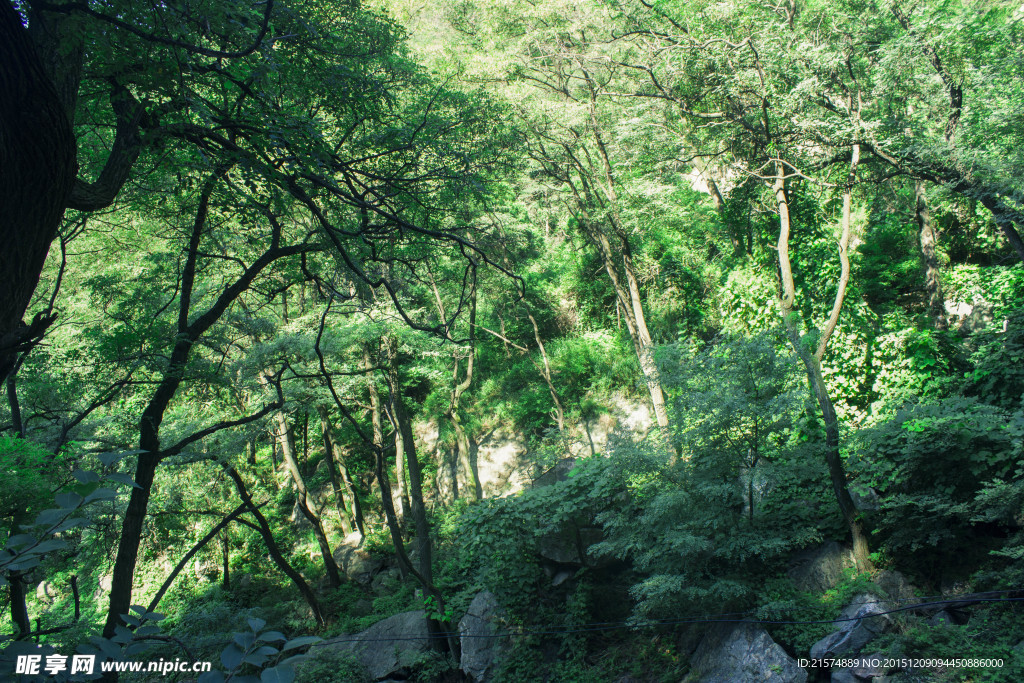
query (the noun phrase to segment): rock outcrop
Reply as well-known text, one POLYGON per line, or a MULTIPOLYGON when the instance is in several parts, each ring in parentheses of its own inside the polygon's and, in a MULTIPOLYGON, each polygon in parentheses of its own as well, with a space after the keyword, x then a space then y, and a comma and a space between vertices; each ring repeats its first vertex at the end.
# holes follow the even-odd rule
POLYGON ((810 653, 811 659, 828 658, 846 654, 856 654, 869 642, 892 626, 892 618, 884 613, 890 610, 889 605, 870 593, 863 593, 856 596, 848 606, 843 610, 837 623, 837 630, 823 638, 812 646, 810 653))
POLYGON ((459 622, 458 629, 460 637, 461 652, 460 669, 476 683, 486 683, 492 679, 502 653, 508 645, 508 637, 495 637, 505 629, 502 620, 504 613, 495 596, 488 591, 482 591, 475 596, 466 614, 459 622))
POLYGON ((370 584, 377 573, 383 569, 385 564, 383 559, 368 552, 362 548, 363 537, 358 532, 354 532, 345 538, 336 548, 333 553, 334 559, 340 569, 349 579, 361 584, 370 584))
POLYGON ((842 579, 844 570, 854 566, 854 559, 851 551, 833 541, 815 548, 801 552, 793 558, 787 574, 797 588, 802 591, 820 593, 835 587, 842 579))
POLYGON ((761 626, 753 623, 715 625, 708 631, 691 659, 691 673, 686 680, 690 683, 735 683, 741 681, 756 681, 770 683, 806 683, 808 673, 776 643, 761 626))
POLYGON ((314 658, 330 652, 350 653, 366 670, 368 675, 376 681, 392 675, 403 675, 430 648, 424 611, 412 611, 394 615, 375 624, 368 629, 357 634, 340 636, 323 642, 313 651, 314 658))

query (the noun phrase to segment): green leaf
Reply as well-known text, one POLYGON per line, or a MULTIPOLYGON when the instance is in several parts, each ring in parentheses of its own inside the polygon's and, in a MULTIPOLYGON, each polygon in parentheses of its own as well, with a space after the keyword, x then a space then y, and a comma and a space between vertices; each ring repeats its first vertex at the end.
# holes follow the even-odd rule
POLYGON ((235 644, 231 643, 221 653, 220 659, 223 666, 230 671, 234 670, 242 663, 244 656, 244 651, 235 644))
POLYGON ((266 669, 262 672, 260 677, 261 683, 293 683, 295 677, 295 673, 293 668, 289 666, 281 665, 266 669))
POLYGON ((304 636, 290 640, 281 648, 281 652, 285 652, 291 650, 310 645, 321 641, 321 638, 314 636, 304 636))
POLYGON ((118 472, 105 475, 105 479, 128 485, 136 488, 140 488, 138 484, 134 480, 134 479, 127 474, 118 472))

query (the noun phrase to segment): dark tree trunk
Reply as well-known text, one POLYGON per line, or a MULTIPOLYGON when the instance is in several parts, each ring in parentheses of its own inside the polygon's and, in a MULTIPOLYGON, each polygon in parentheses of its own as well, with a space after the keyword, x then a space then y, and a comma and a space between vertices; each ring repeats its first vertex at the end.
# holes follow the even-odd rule
POLYGON ((269 523, 252 499, 243 481, 237 471, 229 467, 225 470, 232 480, 241 499, 248 507, 249 511, 257 521, 257 528, 273 561, 293 582, 308 604, 318 626, 323 627, 325 622, 321 608, 315 594, 300 574, 289 564, 276 543, 269 523))
MULTIPOLYGON (((249 509, 248 503, 243 503, 223 519, 190 549, 179 561, 166 578, 147 608, 147 612, 154 612, 157 608, 160 601, 172 584, 175 579, 193 557, 211 540, 220 533, 223 542, 224 564, 225 577, 227 577, 228 567, 227 541, 226 528, 229 524, 249 509)), ((226 582, 224 588, 229 587, 226 582)))
POLYGON ((338 471, 337 460, 338 452, 340 448, 336 441, 330 421, 329 414, 326 408, 321 407, 317 409, 321 421, 322 435, 325 452, 325 458, 337 508, 342 520, 343 529, 346 535, 351 532, 355 515, 347 503, 342 488, 341 478, 338 471))
POLYGON ((17 629, 16 639, 27 639, 31 631, 31 626, 27 611, 25 583, 21 572, 11 572, 8 577, 10 589, 10 604, 11 618, 17 629))
POLYGON ((139 441, 142 452, 138 457, 134 480, 138 486, 132 488, 122 525, 115 562, 112 571, 111 593, 107 616, 103 632, 103 637, 110 638, 115 634, 115 628, 121 624, 121 614, 129 614, 135 568, 142 537, 142 531, 156 470, 161 459, 157 428, 144 417, 142 423, 143 434, 139 441))
MULTIPOLYGON (((389 393, 389 415, 396 431, 401 433, 405 448, 411 509, 416 534, 415 539, 418 563, 417 576, 425 592, 433 598, 434 606, 439 614, 444 614, 446 610, 443 596, 433 583, 432 572, 432 546, 429 523, 423 498, 421 469, 416 452, 412 426, 404 405, 397 363, 397 340, 389 335, 382 342, 382 352, 385 378, 389 393)), ((457 638, 441 638, 442 633, 451 632, 450 624, 428 617, 427 630, 436 649, 443 649, 446 641, 449 649, 457 656, 459 651, 457 638)))
POLYGON ((230 537, 226 528, 221 533, 222 564, 223 568, 222 586, 225 590, 230 589, 230 537))
POLYGON ((333 557, 328 539, 312 496, 309 492, 299 468, 296 458, 294 436, 283 410, 276 415, 277 434, 281 448, 283 460, 295 486, 298 505, 300 510, 310 523, 319 546, 326 573, 331 587, 338 588, 342 583, 337 565, 333 557))
MULTIPOLYGON (((6 389, 13 430, 19 437, 24 438, 25 434, 17 392, 16 379, 16 368, 8 376, 6 380, 6 389)), ((17 361, 14 365, 17 366, 17 361)))
POLYGON ((1024 262, 1024 243, 1015 227, 1013 218, 1020 215, 1009 210, 1001 200, 990 194, 984 194, 979 198, 982 203, 992 214, 993 218, 1009 244, 1017 254, 1020 259, 1024 262))
POLYGON ((13 367, 15 351, 28 341, 41 335, 52 319, 39 318, 36 325, 25 326, 22 320, 37 285, 51 243, 55 237, 74 184, 77 168, 75 141, 71 124, 61 99, 20 17, 8 0, 0 0, 0 183, 0 298, 0 378, 5 378, 13 367))
POLYGON ((111 597, 103 633, 104 637, 111 638, 121 621, 121 615, 129 613, 135 568, 150 496, 157 468, 169 451, 161 449, 159 430, 166 412, 181 385, 193 346, 220 318, 261 272, 276 260, 311 250, 307 245, 279 247, 280 233, 273 234, 272 246, 250 265, 243 274, 224 290, 212 305, 198 316, 191 316, 191 299, 201 238, 205 227, 210 198, 218 179, 228 169, 222 168, 209 178, 201 194, 181 276, 176 340, 170 354, 168 365, 139 421, 139 454, 134 477, 137 486, 132 488, 122 525, 112 576, 111 597))

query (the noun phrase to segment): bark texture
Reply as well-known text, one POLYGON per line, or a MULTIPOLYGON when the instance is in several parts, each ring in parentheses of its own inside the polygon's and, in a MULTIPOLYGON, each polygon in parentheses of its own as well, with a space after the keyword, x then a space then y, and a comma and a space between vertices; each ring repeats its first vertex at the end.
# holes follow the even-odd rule
POLYGON ((72 126, 61 98, 20 16, 7 0, 0 0, 0 156, 0 267, 0 380, 13 369, 15 351, 43 333, 50 322, 40 318, 27 326, 22 320, 37 285, 51 243, 55 237, 69 199, 77 171, 76 149, 72 126))

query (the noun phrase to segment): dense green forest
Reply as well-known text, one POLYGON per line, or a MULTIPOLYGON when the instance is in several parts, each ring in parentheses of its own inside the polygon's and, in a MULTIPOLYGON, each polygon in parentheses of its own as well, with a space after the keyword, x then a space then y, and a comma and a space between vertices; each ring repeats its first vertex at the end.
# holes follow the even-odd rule
POLYGON ((0 677, 7 681, 78 680, 344 683, 370 681, 1024 681, 1024 88, 1024 6, 1005 0, 777 0, 260 0, 0 0, 0 607, 0 677), (109 662, 158 662, 163 671, 112 671, 109 662))

